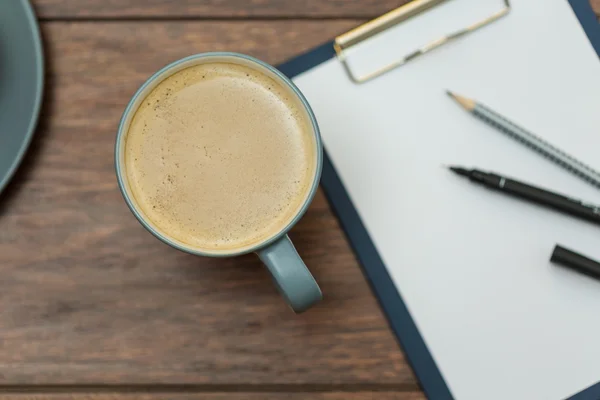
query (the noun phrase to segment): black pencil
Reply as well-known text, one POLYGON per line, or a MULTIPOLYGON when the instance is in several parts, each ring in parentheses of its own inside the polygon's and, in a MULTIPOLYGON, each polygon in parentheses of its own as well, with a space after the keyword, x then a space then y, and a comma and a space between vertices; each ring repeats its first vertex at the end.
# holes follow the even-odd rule
POLYGON ((467 177, 472 181, 483 185, 487 187, 537 204, 557 210, 564 213, 584 219, 591 222, 600 223, 600 207, 583 202, 579 200, 543 189, 521 182, 492 173, 485 172, 475 169, 466 169, 461 167, 451 166, 450 169, 457 174, 463 176, 467 177))

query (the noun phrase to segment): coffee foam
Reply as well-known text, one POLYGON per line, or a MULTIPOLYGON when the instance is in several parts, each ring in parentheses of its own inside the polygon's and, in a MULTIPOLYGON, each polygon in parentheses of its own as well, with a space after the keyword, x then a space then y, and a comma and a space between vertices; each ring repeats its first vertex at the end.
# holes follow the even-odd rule
POLYGON ((178 72, 163 81, 144 99, 132 120, 125 143, 125 161, 128 183, 139 210, 165 235, 201 251, 235 251, 258 244, 282 230, 292 220, 308 197, 315 173, 316 146, 309 118, 298 100, 291 92, 269 77, 248 67, 230 63, 212 63, 193 66, 178 72))

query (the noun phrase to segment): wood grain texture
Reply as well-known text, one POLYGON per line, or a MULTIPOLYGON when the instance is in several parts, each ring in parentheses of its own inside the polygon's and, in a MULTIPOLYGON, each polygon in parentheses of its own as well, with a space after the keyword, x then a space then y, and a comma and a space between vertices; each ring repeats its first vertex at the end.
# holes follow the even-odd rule
POLYGON ((48 64, 46 99, 41 123, 25 163, 0 201, 0 353, 0 384, 158 384, 162 383, 227 384, 386 384, 416 390, 416 383, 341 231, 321 192, 290 236, 324 291, 325 300, 319 306, 297 317, 284 304, 254 254, 233 259, 200 258, 181 253, 159 242, 142 228, 128 210, 118 191, 113 168, 113 145, 118 120, 131 95, 151 73, 171 61, 196 52, 224 49, 245 52, 275 64, 354 25, 354 21, 328 22, 199 22, 43 23, 48 64))
POLYGON ((600 17, 600 0, 589 0, 591 5, 594 10, 596 14, 596 15, 600 17))
MULTIPOLYGON (((180 0, 172 2, 161 0, 88 0, 84 2, 80 0, 32 0, 39 16, 44 19, 65 18, 202 18, 352 18, 373 18, 404 4, 409 0, 251 0, 207 0, 203 1, 191 0, 180 0)), ((597 15, 600 15, 600 0, 589 0, 597 15)))
POLYGON ((419 392, 360 392, 350 393, 346 392, 318 393, 290 393, 281 392, 277 393, 245 393, 241 394, 231 393, 197 393, 189 394, 171 393, 149 394, 125 394, 121 393, 105 394, 87 394, 82 393, 72 394, 10 394, 0 395, 0 400, 161 400, 166 398, 174 400, 274 400, 286 399, 287 400, 302 400, 306 399, 321 400, 426 400, 425 396, 419 392))
POLYGON ((167 18, 256 18, 371 18, 382 14, 407 2, 408 0, 247 0, 180 0, 176 1, 154 0, 131 0, 127 1, 117 0, 32 0, 40 18, 150 18, 154 17, 167 18))

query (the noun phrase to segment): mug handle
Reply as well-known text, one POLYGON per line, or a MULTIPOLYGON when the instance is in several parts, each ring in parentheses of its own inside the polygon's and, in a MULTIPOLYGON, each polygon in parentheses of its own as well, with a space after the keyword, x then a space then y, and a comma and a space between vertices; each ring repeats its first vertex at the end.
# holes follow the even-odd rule
POLYGON ((267 247, 256 252, 262 262, 266 265, 280 294, 284 297, 289 306, 297 313, 303 312, 322 299, 322 293, 318 285, 296 250, 288 236, 286 235, 267 247))

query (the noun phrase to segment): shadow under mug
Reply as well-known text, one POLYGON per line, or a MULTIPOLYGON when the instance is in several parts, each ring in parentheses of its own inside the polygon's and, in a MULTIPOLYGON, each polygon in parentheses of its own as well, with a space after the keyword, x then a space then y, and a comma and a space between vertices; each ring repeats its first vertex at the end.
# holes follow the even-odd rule
POLYGON ((176 249, 195 255, 213 257, 228 257, 255 252, 267 267, 277 288, 288 304, 297 313, 301 313, 322 299, 321 290, 295 249, 287 233, 305 213, 317 190, 322 168, 322 144, 316 119, 306 99, 292 81, 275 68, 253 57, 237 53, 223 52, 213 52, 193 55, 171 63, 157 72, 144 83, 131 99, 123 114, 118 129, 115 147, 115 169, 120 190, 130 210, 144 227, 157 238, 176 249), (314 174, 310 189, 302 205, 288 223, 278 232, 252 247, 227 251, 222 250, 211 252, 197 249, 170 236, 155 225, 136 204, 134 196, 129 187, 125 170, 125 142, 130 123, 139 106, 149 93, 162 81, 180 70, 196 65, 214 62, 224 62, 247 66, 269 77, 289 89, 302 105, 311 123, 311 131, 316 145, 314 174))

